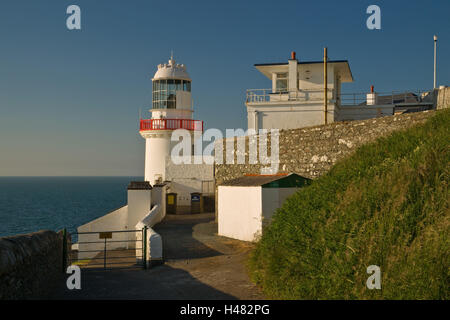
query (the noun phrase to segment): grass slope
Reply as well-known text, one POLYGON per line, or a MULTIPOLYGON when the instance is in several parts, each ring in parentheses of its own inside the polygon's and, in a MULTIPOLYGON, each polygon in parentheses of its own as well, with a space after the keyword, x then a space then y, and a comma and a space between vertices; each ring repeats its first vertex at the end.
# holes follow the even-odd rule
POLYGON ((449 149, 450 109, 438 112, 424 124, 391 135, 359 148, 352 156, 336 164, 331 171, 287 199, 281 208, 277 211, 249 259, 250 276, 269 297, 281 299, 449 299, 449 271, 449 196, 448 189, 450 156, 449 149), (365 271, 370 264, 381 267, 381 290, 370 290, 365 286, 369 274, 365 271))

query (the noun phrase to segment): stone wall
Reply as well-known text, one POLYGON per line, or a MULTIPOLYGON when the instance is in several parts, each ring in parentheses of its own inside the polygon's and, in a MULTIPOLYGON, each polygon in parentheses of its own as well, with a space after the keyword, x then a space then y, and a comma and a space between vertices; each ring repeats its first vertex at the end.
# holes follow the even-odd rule
MULTIPOLYGON (((53 288, 53 286, 61 281, 64 274, 62 270, 63 242, 63 234, 61 230, 59 233, 52 231, 41 231, 33 233, 0 238, 0 300, 27 299, 41 299, 46 298, 53 288)), ((67 246, 70 248, 70 241, 67 246)))
POLYGON ((440 89, 439 88, 438 93, 436 107, 437 110, 441 109, 450 108, 450 87, 444 87, 440 89))
MULTIPOLYGON (((337 122, 327 125, 280 131, 279 140, 279 173, 296 173, 305 177, 314 179, 325 173, 339 160, 346 157, 363 144, 374 141, 379 137, 385 136, 394 131, 406 128, 423 122, 436 112, 434 111, 421 112, 404 114, 357 121, 337 122)), ((225 181, 247 174, 261 174, 261 167, 268 165, 248 164, 248 137, 239 137, 246 140, 246 150, 245 154, 246 164, 225 164, 226 149, 224 153, 224 164, 215 164, 215 171, 216 187, 225 181)), ((236 161, 239 152, 235 152, 234 156, 236 161)), ((270 142, 268 152, 270 156, 270 142)), ((234 143, 236 149, 237 141, 234 143)))

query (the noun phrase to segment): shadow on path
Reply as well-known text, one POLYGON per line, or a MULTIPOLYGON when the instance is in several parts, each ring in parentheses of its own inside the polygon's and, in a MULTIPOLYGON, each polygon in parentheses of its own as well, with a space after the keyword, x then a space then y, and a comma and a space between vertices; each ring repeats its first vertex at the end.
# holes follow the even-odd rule
POLYGON ((186 300, 187 299, 236 299, 235 297, 215 289, 210 286, 204 284, 193 277, 187 272, 181 269, 175 269, 167 265, 163 265, 149 270, 124 270, 82 269, 81 274, 81 290, 70 290, 63 286, 57 289, 51 299, 122 299, 126 300, 145 299, 159 300, 178 299, 186 300))
POLYGON ((187 299, 202 300, 215 299, 265 299, 259 289, 249 280, 245 267, 246 258, 253 245, 245 242, 217 236, 217 225, 214 221, 214 213, 209 214, 183 215, 167 215, 163 222, 154 227, 155 231, 161 234, 163 241, 163 248, 165 264, 146 270, 113 269, 109 270, 97 269, 82 269, 81 276, 81 290, 68 290, 64 281, 56 290, 51 299, 187 299))

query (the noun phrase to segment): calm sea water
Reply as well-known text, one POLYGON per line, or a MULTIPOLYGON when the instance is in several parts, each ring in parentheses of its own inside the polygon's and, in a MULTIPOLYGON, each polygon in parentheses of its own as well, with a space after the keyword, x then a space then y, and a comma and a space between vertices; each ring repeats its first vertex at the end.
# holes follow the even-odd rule
POLYGON ((5 236, 44 230, 52 230, 56 231, 67 228, 69 232, 75 231, 77 227, 120 207, 127 203, 127 186, 130 181, 141 181, 143 177, 0 177, 0 236, 5 236))

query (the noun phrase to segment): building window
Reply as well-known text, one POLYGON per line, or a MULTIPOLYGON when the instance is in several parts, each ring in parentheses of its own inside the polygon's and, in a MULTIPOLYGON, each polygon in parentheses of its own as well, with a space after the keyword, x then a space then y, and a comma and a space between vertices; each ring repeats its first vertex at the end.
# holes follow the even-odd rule
POLYGON ((288 74, 286 73, 279 73, 278 75, 277 73, 276 86, 276 91, 279 92, 287 92, 288 90, 288 74))

